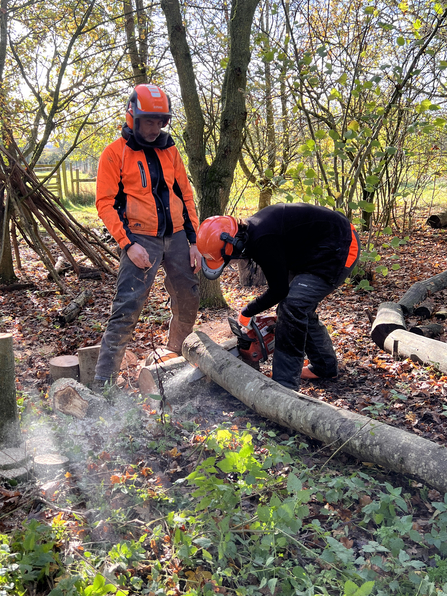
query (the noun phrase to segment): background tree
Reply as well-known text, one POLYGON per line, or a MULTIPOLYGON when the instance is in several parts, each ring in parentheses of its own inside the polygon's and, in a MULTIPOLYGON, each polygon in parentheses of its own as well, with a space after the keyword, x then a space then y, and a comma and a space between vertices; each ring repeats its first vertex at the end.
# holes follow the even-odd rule
MULTIPOLYGON (((178 0, 162 0, 161 4, 167 23, 171 51, 176 66, 186 118, 186 125, 184 136, 189 168, 198 197, 199 212, 201 221, 212 215, 223 214, 228 203, 235 170, 241 151, 244 127, 247 115, 245 97, 248 65, 250 60, 250 40, 253 18, 259 0, 232 1, 228 24, 229 40, 228 57, 221 92, 221 113, 219 121, 219 131, 215 158, 210 162, 207 158, 204 117, 197 88, 196 74, 188 43, 186 28, 178 0)), ((209 304, 224 305, 218 282, 201 283, 202 300, 209 304)))

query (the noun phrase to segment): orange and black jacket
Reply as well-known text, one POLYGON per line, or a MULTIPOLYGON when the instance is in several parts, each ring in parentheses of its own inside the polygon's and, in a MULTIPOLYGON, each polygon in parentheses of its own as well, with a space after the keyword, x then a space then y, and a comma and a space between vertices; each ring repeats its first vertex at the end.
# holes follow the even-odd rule
POLYGON ((171 136, 163 131, 151 147, 143 147, 138 144, 129 128, 124 127, 122 137, 106 147, 101 156, 98 168, 96 192, 96 206, 100 217, 109 231, 121 248, 126 249, 137 241, 135 234, 163 237, 184 230, 190 243, 195 244, 198 224, 192 189, 188 179, 184 164, 171 136))

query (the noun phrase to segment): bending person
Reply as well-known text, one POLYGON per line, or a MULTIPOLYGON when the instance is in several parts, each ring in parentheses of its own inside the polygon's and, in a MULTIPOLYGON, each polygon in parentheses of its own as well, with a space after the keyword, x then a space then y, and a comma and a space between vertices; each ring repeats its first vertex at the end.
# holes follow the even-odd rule
POLYGON ((338 374, 337 358, 326 327, 320 322, 316 310, 319 303, 345 281, 358 261, 360 253, 360 241, 353 227, 345 216, 328 208, 299 203, 277 204, 265 208, 243 222, 238 222, 233 216, 217 216, 206 219, 200 226, 196 243, 202 256, 202 271, 208 279, 217 279, 231 259, 244 258, 251 259, 261 267, 268 284, 268 290, 242 309, 238 318, 240 324, 249 329, 254 316, 276 305, 278 316, 275 337, 272 378, 284 386, 297 390, 301 379, 336 378, 338 374), (309 365, 303 368, 305 356, 309 359, 309 365))

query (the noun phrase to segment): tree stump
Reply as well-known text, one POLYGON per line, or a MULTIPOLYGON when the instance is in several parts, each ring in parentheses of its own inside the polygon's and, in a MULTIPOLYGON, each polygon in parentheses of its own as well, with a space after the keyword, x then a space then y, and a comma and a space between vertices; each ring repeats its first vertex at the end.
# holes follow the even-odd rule
POLYGON ((0 336, 0 446, 11 447, 18 447, 21 442, 21 435, 18 417, 16 397, 14 356, 13 349, 13 339, 12 334, 6 333, 1 333, 0 336))
POLYGON ((40 478, 45 477, 49 477, 54 478, 58 474, 64 471, 69 463, 69 459, 66 457, 56 453, 40 454, 34 458, 34 472, 36 476, 40 478))
POLYGON ((100 345, 95 345, 93 346, 84 347, 78 349, 79 371, 79 380, 82 385, 89 386, 94 382, 96 364, 99 356, 100 345))
POLYGON ((77 380, 79 379, 79 360, 77 356, 67 355, 52 358, 49 362, 50 375, 53 381, 63 378, 69 378, 77 380))

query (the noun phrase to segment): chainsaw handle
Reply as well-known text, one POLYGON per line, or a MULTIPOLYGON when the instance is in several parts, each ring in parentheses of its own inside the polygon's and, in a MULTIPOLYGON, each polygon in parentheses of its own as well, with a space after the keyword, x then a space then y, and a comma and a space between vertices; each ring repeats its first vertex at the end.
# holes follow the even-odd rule
POLYGON ((266 361, 268 356, 267 352, 262 335, 257 325, 253 320, 251 324, 256 335, 260 345, 262 354, 262 358, 261 361, 264 362, 266 361))

